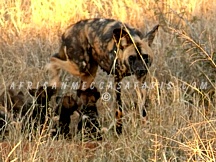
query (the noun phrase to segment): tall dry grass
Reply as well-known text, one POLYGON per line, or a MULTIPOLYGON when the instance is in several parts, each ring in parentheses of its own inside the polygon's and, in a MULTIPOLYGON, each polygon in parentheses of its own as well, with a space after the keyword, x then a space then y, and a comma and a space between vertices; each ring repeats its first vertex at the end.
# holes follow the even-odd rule
MULTIPOLYGON (((148 90, 147 110, 148 116, 148 121, 146 125, 142 124, 137 110, 133 110, 133 104, 137 101, 136 92, 133 88, 123 90, 122 98, 124 106, 124 130, 122 135, 117 139, 112 129, 105 135, 102 142, 89 143, 81 142, 76 135, 72 141, 62 140, 56 141, 51 139, 44 134, 35 137, 32 141, 28 141, 16 126, 10 124, 8 136, 0 144, 1 161, 149 161, 215 161, 216 157, 216 119, 215 103, 216 59, 215 51, 216 47, 216 4, 209 0, 153 0, 124 0, 120 1, 78 0, 50 0, 46 1, 38 0, 1 0, 0 5, 0 92, 14 81, 18 87, 20 82, 32 81, 34 85, 48 81, 48 75, 44 68, 49 59, 50 55, 58 51, 61 34, 67 26, 81 19, 98 17, 119 19, 136 27, 145 32, 151 29, 158 22, 161 26, 153 44, 153 49, 156 56, 151 71, 150 81, 159 84, 148 90)), ((113 89, 108 91, 113 95, 109 102, 99 101, 98 106, 100 113, 100 119, 103 126, 110 127, 114 121, 115 102, 113 89)), ((96 81, 105 81, 114 79, 99 70, 96 81)), ((62 79, 68 81, 75 80, 72 76, 64 74, 62 79)), ((127 77, 124 81, 136 82, 135 77, 127 77)), ((101 89, 102 94, 106 89, 101 89)))

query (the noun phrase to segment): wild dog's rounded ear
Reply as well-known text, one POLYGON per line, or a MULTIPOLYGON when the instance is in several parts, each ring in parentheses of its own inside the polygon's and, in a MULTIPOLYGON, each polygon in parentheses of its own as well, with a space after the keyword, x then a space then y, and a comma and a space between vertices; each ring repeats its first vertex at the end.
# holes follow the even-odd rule
POLYGON ((45 89, 47 90, 47 95, 50 97, 57 93, 57 89, 52 87, 53 86, 49 86, 45 89))
POLYGON ((113 36, 117 44, 119 44, 119 47, 124 49, 126 47, 133 43, 129 35, 124 29, 118 28, 116 29, 114 29, 113 32, 113 36))
POLYGON ((34 97, 37 91, 37 89, 30 89, 28 90, 30 94, 30 95, 34 97))
POLYGON ((36 96, 41 95, 41 94, 44 90, 43 86, 40 87, 35 89, 33 88, 28 90, 31 96, 35 97, 36 96))
POLYGON ((155 35, 158 30, 159 26, 159 24, 157 25, 149 32, 145 35, 144 40, 145 41, 147 41, 149 46, 151 46, 152 43, 154 39, 155 35))
POLYGON ((24 93, 21 91, 16 95, 20 96, 24 96, 24 93))

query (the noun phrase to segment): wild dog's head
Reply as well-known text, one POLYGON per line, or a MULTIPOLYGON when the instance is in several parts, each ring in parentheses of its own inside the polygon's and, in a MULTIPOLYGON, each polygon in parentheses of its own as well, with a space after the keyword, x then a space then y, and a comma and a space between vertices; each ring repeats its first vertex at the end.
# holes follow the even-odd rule
POLYGON ((100 97, 100 93, 97 89, 96 87, 92 88, 89 88, 83 91, 84 90, 77 90, 77 95, 80 99, 82 104, 85 105, 91 104, 95 104, 100 97))
POLYGON ((97 89, 96 87, 93 88, 89 88, 85 90, 77 90, 77 96, 79 97, 82 104, 81 111, 81 115, 82 113, 80 120, 78 124, 78 131, 80 131, 82 130, 84 136, 82 136, 83 139, 83 137, 88 139, 88 138, 96 140, 101 140, 102 138, 101 134, 100 133, 100 125, 98 121, 98 113, 96 103, 97 101, 100 97, 100 93, 97 89))
POLYGON ((56 109, 57 114, 59 114, 60 108, 61 106, 61 112, 60 114, 64 115, 62 116, 66 115, 70 115, 69 116, 73 114, 74 111, 76 111, 78 107, 76 102, 72 95, 68 95, 70 94, 59 97, 61 96, 58 96, 56 97, 56 101, 58 104, 58 105, 56 109))
POLYGON ((151 65, 153 60, 153 52, 151 48, 151 45, 154 39, 156 33, 158 29, 159 25, 156 25, 154 28, 143 37, 141 36, 142 34, 138 32, 140 31, 134 31, 137 33, 133 34, 135 32, 131 29, 126 29, 124 30, 120 29, 116 29, 113 31, 114 37, 118 45, 120 53, 118 57, 123 65, 123 70, 126 76, 132 75, 135 74, 136 78, 141 82, 145 80, 146 74, 148 73, 148 69, 151 65))
POLYGON ((49 86, 45 88, 45 87, 42 86, 37 89, 29 89, 29 92, 32 96, 37 98, 36 100, 38 104, 46 105, 46 103, 48 103, 51 99, 52 96, 57 93, 57 89, 53 88, 54 87, 49 86))
POLYGON ((15 90, 10 89, 4 92, 0 95, 0 105, 2 105, 2 106, 7 108, 8 112, 9 111, 19 112, 24 105, 25 101, 25 98, 23 92, 21 92, 21 91, 16 94, 15 90))

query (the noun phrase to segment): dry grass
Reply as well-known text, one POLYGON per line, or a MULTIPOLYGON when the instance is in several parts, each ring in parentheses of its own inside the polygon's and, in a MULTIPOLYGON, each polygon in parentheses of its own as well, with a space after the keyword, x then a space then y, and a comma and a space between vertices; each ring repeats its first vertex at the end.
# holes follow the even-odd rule
MULTIPOLYGON (((45 134, 38 136, 30 142, 12 125, 9 134, 0 144, 0 161, 119 161, 216 161, 216 155, 216 103, 215 99, 216 79, 216 57, 215 53, 216 45, 216 2, 209 0, 153 0, 124 0, 120 1, 78 0, 45 0, 1 0, 0 5, 0 92, 14 81, 18 87, 19 82, 24 82, 23 91, 27 81, 31 81, 35 85, 49 80, 44 68, 49 59, 50 55, 58 51, 61 34, 67 26, 81 19, 98 17, 113 18, 126 22, 146 32, 159 22, 161 26, 154 42, 153 48, 156 56, 151 71, 151 81, 158 82, 160 86, 155 86, 148 91, 149 97, 147 110, 148 114, 148 123, 144 126, 132 105, 136 97, 136 90, 124 90, 122 97, 125 106, 124 113, 124 132, 119 138, 115 137, 112 129, 105 135, 103 142, 88 143, 80 141, 76 137, 71 141, 64 140, 54 141, 45 134), (202 89, 203 83, 208 85, 206 89, 202 89)), ((101 117, 101 125, 109 127, 112 123, 115 106, 113 89, 108 91, 112 94, 112 98, 108 103, 100 100, 98 104, 101 117)), ((96 81, 114 80, 110 75, 109 79, 105 73, 99 71, 96 81)), ((67 81, 74 80, 72 76, 65 74, 62 79, 67 81)), ((134 77, 128 77, 123 81, 135 81, 134 77)), ((102 94, 106 89, 101 89, 102 94)))

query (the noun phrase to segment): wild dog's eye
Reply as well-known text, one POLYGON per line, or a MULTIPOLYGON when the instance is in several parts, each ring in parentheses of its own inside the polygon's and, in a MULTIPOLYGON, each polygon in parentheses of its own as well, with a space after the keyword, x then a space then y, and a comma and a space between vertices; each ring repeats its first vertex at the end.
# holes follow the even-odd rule
POLYGON ((149 60, 149 56, 147 54, 143 54, 142 57, 147 64, 149 60))
POLYGON ((142 54, 142 58, 144 59, 149 57, 148 54, 142 54))
POLYGON ((128 60, 129 58, 129 62, 133 62, 136 58, 136 56, 131 56, 133 55, 129 56, 128 60))

